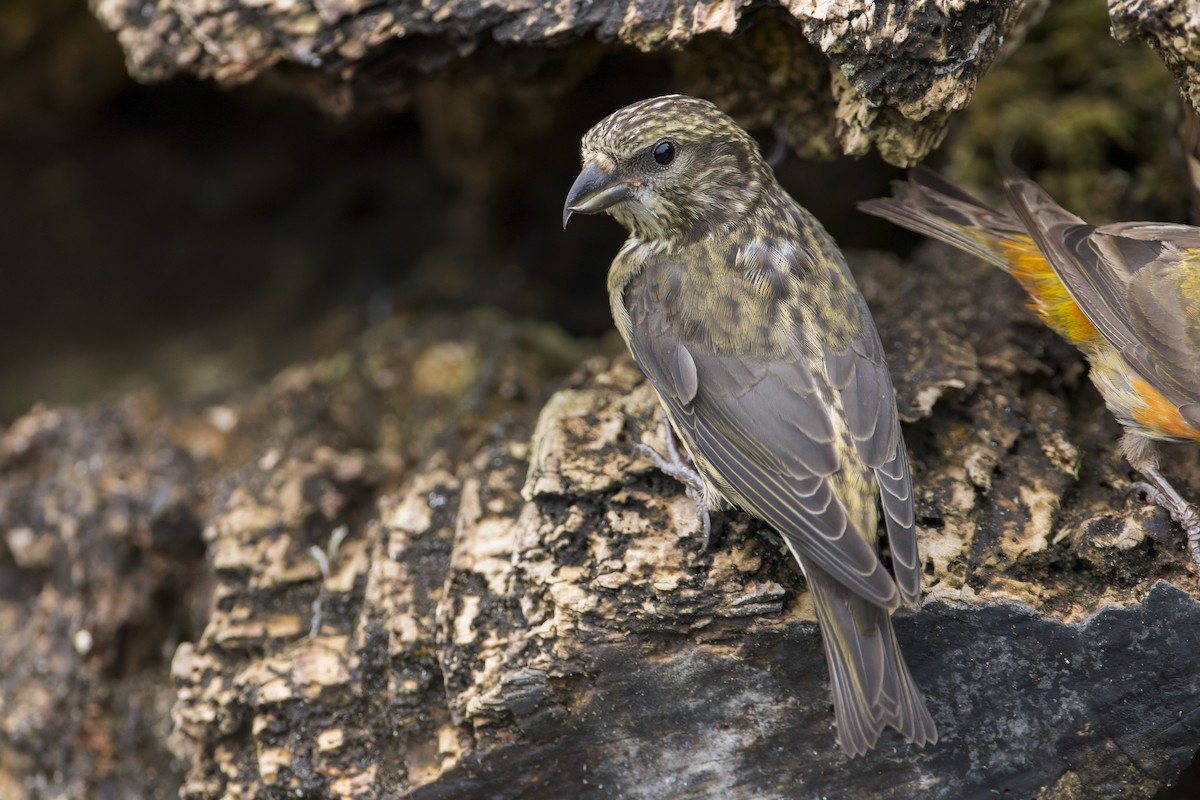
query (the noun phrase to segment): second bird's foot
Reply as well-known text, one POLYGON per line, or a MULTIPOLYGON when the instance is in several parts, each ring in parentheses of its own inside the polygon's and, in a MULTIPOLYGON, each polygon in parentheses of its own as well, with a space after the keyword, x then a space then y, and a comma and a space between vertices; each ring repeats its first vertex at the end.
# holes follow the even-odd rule
POLYGON ((1188 550, 1199 573, 1200 571, 1200 507, 1185 500, 1156 468, 1144 469, 1144 473, 1149 480, 1136 482, 1130 486, 1130 491, 1143 491, 1149 500, 1168 511, 1172 518, 1183 527, 1188 539, 1188 550))

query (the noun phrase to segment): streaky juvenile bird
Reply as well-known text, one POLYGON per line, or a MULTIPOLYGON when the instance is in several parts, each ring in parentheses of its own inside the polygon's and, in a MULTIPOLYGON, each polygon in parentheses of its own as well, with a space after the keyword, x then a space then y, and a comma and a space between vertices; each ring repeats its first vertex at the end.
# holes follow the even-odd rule
POLYGON ((832 684, 838 743, 854 756, 871 749, 888 725, 919 746, 937 741, 936 727, 900 653, 889 614, 903 602, 914 607, 920 602, 920 577, 909 466, 881 344, 868 309, 836 245, 820 224, 779 186, 752 138, 710 102, 675 94, 639 102, 611 114, 582 137, 583 169, 567 196, 563 217, 606 211, 630 231, 607 276, 613 317, 633 356, 658 394, 671 427, 693 462, 654 455, 657 463, 699 498, 707 531, 707 509, 737 505, 775 527, 806 574, 821 631, 832 684), (881 508, 887 528, 895 575, 883 564, 876 550, 881 508))
POLYGON ((1026 179, 1006 180, 1005 191, 1018 219, 996 212, 926 168, 912 171, 909 181, 893 183, 894 196, 863 202, 860 209, 969 252, 1012 274, 1029 296, 1029 304, 1046 325, 1082 351, 1090 363, 1090 378, 1124 429, 1120 445, 1125 458, 1147 481, 1134 483, 1185 528, 1192 557, 1200 570, 1200 507, 1185 500, 1159 471, 1156 441, 1200 441, 1200 228, 1170 223, 1130 222, 1094 227, 1057 205, 1040 187, 1026 179))

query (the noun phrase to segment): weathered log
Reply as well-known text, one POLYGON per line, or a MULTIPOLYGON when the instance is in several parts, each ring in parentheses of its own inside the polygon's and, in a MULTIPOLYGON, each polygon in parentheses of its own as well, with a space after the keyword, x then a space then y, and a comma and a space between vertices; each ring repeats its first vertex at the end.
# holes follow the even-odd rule
MULTIPOLYGON (((1037 325, 1006 275, 931 245, 905 266, 879 255, 852 259, 893 363, 915 475, 928 598, 923 611, 898 615, 899 638, 943 735, 938 745, 918 751, 889 734, 870 755, 850 762, 835 747, 825 665, 802 578, 769 530, 737 511, 719 517, 713 548, 702 550, 694 508, 680 487, 631 454, 633 443, 660 441, 653 394, 625 355, 588 357, 564 382, 556 378, 585 351, 556 334, 492 316, 383 326, 342 356, 286 371, 265 387, 194 409, 132 398, 87 410, 34 410, 0 436, 0 524, 10 556, 3 599, 5 681, 0 687, 0 785, 15 797, 53 794, 145 796, 176 791, 195 799, 294 794, 311 797, 964 797, 1005 789, 1014 796, 1145 797, 1172 783, 1200 745, 1192 635, 1200 610, 1180 531, 1159 509, 1123 497, 1132 477, 1115 450, 1117 427, 1083 378, 1079 356, 1037 325), (163 768, 169 707, 178 771, 163 768)), ((1193 487, 1200 481, 1197 453, 1182 451, 1167 470, 1193 487)))
POLYGON ((0 732, 0 797, 152 796, 179 783, 181 766, 171 759, 166 740, 174 694, 164 662, 180 639, 193 638, 208 617, 199 516, 201 501, 195 464, 179 441, 165 435, 169 428, 185 438, 178 416, 169 415, 153 397, 140 395, 93 410, 35 409, 0 433, 0 732))
POLYGON ((1167 0, 1109 0, 1109 11, 1114 37, 1121 41, 1142 39, 1152 46, 1175 77, 1181 91, 1194 109, 1200 109, 1200 18, 1191 4, 1174 2, 1167 0))
POLYGON ((748 124, 774 125, 800 154, 826 156, 836 153, 864 154, 872 145, 892 163, 913 164, 940 141, 951 113, 965 106, 977 82, 993 62, 1004 39, 1017 23, 1023 1, 934 3, 866 2, 817 3, 801 1, 764 6, 731 0, 657 0, 653 2, 575 3, 458 0, 444 3, 368 2, 361 0, 263 1, 211 0, 91 0, 96 14, 120 38, 131 75, 150 82, 184 72, 234 85, 270 72, 274 79, 309 91, 328 107, 341 111, 372 106, 402 107, 424 76, 459 71, 464 63, 490 75, 508 76, 515 85, 527 83, 532 63, 555 65, 538 79, 552 95, 578 82, 594 65, 597 52, 632 47, 642 52, 666 50, 690 91, 709 96, 748 124), (496 48, 521 48, 522 58, 497 58, 496 48))

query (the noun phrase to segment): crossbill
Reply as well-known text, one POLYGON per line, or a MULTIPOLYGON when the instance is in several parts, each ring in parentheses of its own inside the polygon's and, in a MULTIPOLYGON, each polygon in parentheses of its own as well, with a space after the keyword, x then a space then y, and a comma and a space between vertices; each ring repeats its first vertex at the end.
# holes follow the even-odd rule
POLYGON ((630 232, 607 273, 609 297, 616 326, 660 399, 669 425, 689 456, 655 460, 699 497, 702 515, 734 504, 776 528, 805 574, 822 635, 832 686, 838 741, 844 751, 855 756, 872 748, 887 725, 920 746, 937 741, 937 729, 899 651, 890 615, 902 602, 915 608, 920 599, 920 574, 909 467, 883 351, 873 320, 837 246, 816 219, 781 189, 753 139, 711 102, 675 94, 639 102, 611 114, 582 137, 583 169, 567 196, 563 216, 607 212, 630 232), (882 508, 895 573, 884 565, 876 549, 882 508))
POLYGON ((1170 223, 1133 222, 1094 227, 1057 205, 1040 187, 1026 179, 1006 180, 1005 191, 1017 218, 996 212, 926 168, 917 168, 906 182, 893 183, 894 196, 863 202, 860 209, 969 252, 1009 272, 1028 294, 1029 304, 1045 324, 1083 352, 1090 364, 1090 377, 1111 412, 1124 427, 1120 448, 1127 461, 1147 479, 1134 485, 1167 510, 1186 531, 1190 553, 1200 569, 1200 508, 1184 499, 1158 470, 1157 441, 1200 441, 1200 228, 1170 223))

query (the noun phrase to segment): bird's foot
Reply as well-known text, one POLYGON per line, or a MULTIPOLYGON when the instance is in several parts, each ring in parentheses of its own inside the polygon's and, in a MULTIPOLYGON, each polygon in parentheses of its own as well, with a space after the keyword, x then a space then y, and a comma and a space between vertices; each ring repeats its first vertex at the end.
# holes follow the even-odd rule
POLYGON ((1185 500, 1156 468, 1151 467, 1143 470, 1143 474, 1148 478, 1150 482, 1140 481, 1132 484, 1129 491, 1141 491, 1154 503, 1167 510, 1173 519, 1184 528, 1188 539, 1188 549, 1199 572, 1200 570, 1200 507, 1185 500))
POLYGON ((708 551, 711 538, 711 521, 705 497, 705 487, 702 477, 688 458, 680 452, 674 431, 664 411, 663 416, 667 453, 666 457, 648 445, 642 444, 635 445, 634 452, 650 459, 661 472, 681 483, 695 504, 697 513, 701 521, 704 538, 703 543, 703 550, 708 551))

